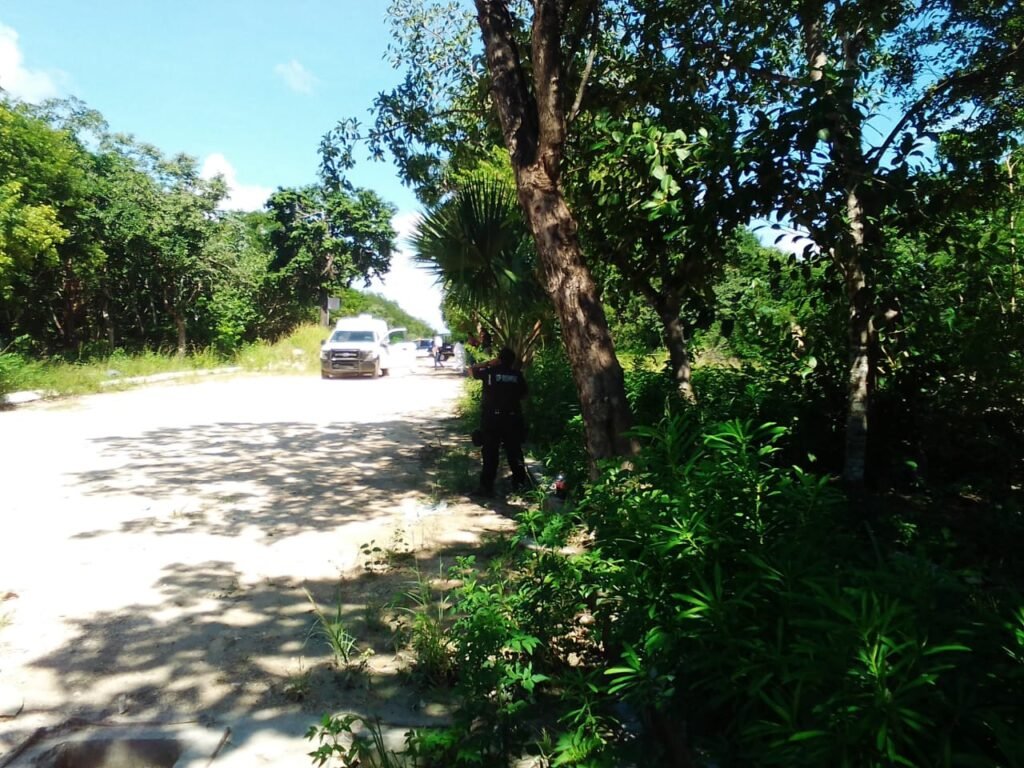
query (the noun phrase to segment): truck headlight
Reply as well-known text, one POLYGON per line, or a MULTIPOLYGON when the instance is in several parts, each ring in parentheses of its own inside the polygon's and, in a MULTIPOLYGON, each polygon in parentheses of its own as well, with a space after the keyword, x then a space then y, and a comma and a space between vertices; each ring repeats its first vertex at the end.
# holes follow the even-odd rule
POLYGON ((366 360, 375 360, 379 354, 375 351, 371 350, 361 351, 360 354, 361 359, 366 360))
POLYGON ((329 352, 325 349, 321 349, 320 352, 320 357, 321 361, 325 361, 327 360, 329 356, 329 352))

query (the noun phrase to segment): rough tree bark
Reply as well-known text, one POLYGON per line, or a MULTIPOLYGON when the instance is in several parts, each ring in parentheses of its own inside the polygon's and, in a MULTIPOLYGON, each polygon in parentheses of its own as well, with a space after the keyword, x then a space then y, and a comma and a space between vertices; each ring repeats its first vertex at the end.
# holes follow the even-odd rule
POLYGON ((181 314, 175 311, 173 317, 177 338, 176 353, 178 357, 184 357, 187 351, 187 329, 185 317, 181 314))
MULTIPOLYGON (((833 160, 845 181, 847 231, 842 249, 842 266, 848 303, 848 396, 843 475, 844 481, 852 488, 861 488, 865 481, 872 392, 875 379, 875 350, 877 346, 876 307, 867 272, 869 250, 880 251, 881 235, 875 222, 878 218, 869 215, 867 208, 871 201, 863 187, 870 175, 863 149, 862 120, 854 102, 854 89, 851 81, 842 88, 839 107, 842 117, 833 142, 833 160)), ((857 72, 860 42, 856 35, 849 35, 844 38, 842 66, 847 73, 857 72)))
POLYGON ((513 165, 519 200, 535 243, 543 269, 545 288, 555 307, 580 398, 592 473, 597 459, 634 454, 636 443, 623 435, 631 425, 631 415, 626 397, 622 370, 617 358, 595 281, 583 259, 575 221, 559 185, 566 127, 561 84, 561 21, 558 0, 535 0, 532 24, 532 93, 516 47, 511 16, 505 0, 475 0, 492 85, 491 93, 513 165))

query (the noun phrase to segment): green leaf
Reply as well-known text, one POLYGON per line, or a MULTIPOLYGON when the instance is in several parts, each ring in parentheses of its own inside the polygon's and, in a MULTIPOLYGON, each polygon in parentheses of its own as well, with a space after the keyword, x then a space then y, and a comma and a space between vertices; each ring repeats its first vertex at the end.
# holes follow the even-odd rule
POLYGON ((788 742, 800 742, 818 738, 828 737, 830 735, 827 731, 821 730, 806 730, 795 733, 788 738, 788 742))

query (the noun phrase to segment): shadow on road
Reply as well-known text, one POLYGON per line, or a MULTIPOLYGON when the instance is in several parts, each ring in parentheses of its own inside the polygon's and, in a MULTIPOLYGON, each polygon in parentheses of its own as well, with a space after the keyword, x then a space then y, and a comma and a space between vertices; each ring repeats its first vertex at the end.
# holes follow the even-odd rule
MULTIPOLYGON (((472 555, 485 560, 503 546, 497 538, 485 535, 483 540, 400 554, 384 571, 370 570, 344 578, 299 581, 283 578, 246 586, 232 562, 169 563, 155 585, 163 597, 162 605, 134 605, 73 620, 67 641, 53 652, 37 658, 31 666, 54 674, 61 683, 63 701, 72 702, 88 689, 90 705, 52 713, 55 720, 73 715, 89 722, 196 723, 206 728, 232 727, 231 751, 244 752, 250 740, 282 739, 293 748, 287 764, 306 764, 304 732, 327 712, 351 712, 379 719, 390 729, 439 726, 450 722, 449 691, 420 687, 410 675, 411 656, 402 651, 401 619, 410 603, 402 596, 443 573, 460 557, 472 555), (307 591, 332 616, 340 603, 343 626, 357 639, 355 652, 372 651, 366 670, 352 674, 340 669, 323 641, 309 633, 315 622, 307 591)), ((2 739, 11 746, 33 735, 12 725, 2 739)))
MULTIPOLYGON (((159 513, 121 522, 115 532, 204 533, 232 536, 244 527, 258 526, 269 542, 287 536, 330 528, 351 520, 364 520, 392 509, 403 500, 430 491, 435 470, 423 464, 422 454, 443 439, 447 422, 421 417, 366 424, 312 426, 304 423, 220 423, 185 429, 160 429, 129 437, 110 437, 94 440, 97 452, 118 468, 84 472, 73 476, 82 495, 133 495, 151 501, 159 513)), ((95 538, 111 532, 108 528, 80 532, 76 538, 95 538)))
POLYGON ((162 428, 90 440, 101 468, 70 475, 69 489, 91 499, 90 516, 105 521, 71 529, 67 568, 54 561, 53 579, 83 579, 97 563, 121 581, 139 586, 125 600, 76 604, 50 590, 59 636, 36 651, 28 640, 17 663, 0 671, 14 673, 26 692, 47 689, 35 708, 27 694, 25 714, 0 724, 0 755, 31 737, 38 723, 65 723, 70 717, 131 723, 187 721, 233 728, 231 749, 239 755, 270 736, 283 743, 288 755, 249 764, 308 765, 303 732, 327 711, 344 711, 379 717, 388 725, 402 729, 444 723, 446 692, 419 689, 408 676, 409 659, 400 648, 398 620, 407 614, 393 604, 421 579, 443 575, 459 556, 493 554, 491 541, 511 524, 495 510, 454 501, 447 507, 430 504, 453 420, 416 413, 363 424, 225 421, 185 428, 162 428), (341 674, 323 642, 309 636, 314 617, 307 592, 330 614, 340 604, 343 625, 371 655, 366 676, 341 674), (150 570, 117 572, 118 558, 149 558, 150 570), (341 547, 354 554, 340 576, 342 558, 331 559, 341 547), (377 536, 376 549, 358 553, 367 536, 377 536), (405 539, 387 538, 398 530, 405 539))

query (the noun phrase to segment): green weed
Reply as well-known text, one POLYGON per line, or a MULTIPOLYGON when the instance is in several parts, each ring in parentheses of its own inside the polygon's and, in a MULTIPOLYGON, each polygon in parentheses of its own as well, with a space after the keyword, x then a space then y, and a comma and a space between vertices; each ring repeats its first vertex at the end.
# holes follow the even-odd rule
POLYGON ((407 643, 414 656, 413 677, 421 686, 441 686, 450 684, 454 670, 451 640, 448 636, 448 617, 451 607, 447 597, 443 595, 436 599, 430 584, 418 571, 412 588, 403 595, 410 604, 402 610, 411 618, 407 631, 407 643))
POLYGON ((372 765, 376 768, 402 768, 405 764, 400 755, 388 749, 385 743, 379 719, 370 720, 354 714, 338 715, 325 714, 318 725, 311 726, 306 734, 306 739, 318 741, 319 747, 308 754, 315 765, 322 766, 336 758, 343 768, 358 768, 372 765))
POLYGON ((969 579, 916 555, 884 556, 859 531, 843 526, 844 501, 828 479, 785 464, 787 429, 736 419, 709 426, 670 409, 660 425, 634 432, 643 449, 631 468, 603 465, 599 479, 581 489, 571 510, 529 510, 520 516, 520 534, 554 544, 582 529, 589 544, 581 554, 515 550, 499 566, 480 572, 469 559, 460 563, 461 586, 451 594, 446 634, 459 706, 453 727, 442 734, 416 733, 435 763, 455 766, 493 764, 531 751, 546 754, 554 765, 667 764, 679 754, 727 765, 939 765, 958 750, 984 764, 1013 765, 1022 747, 1013 704, 1024 687, 1024 611, 1008 622, 995 603, 982 600, 969 579))
POLYGON ((414 553, 406 539, 404 530, 396 529, 392 535, 391 542, 386 546, 379 546, 374 539, 360 545, 360 551, 363 558, 363 568, 367 573, 376 574, 388 573, 401 563, 414 559, 414 553))
POLYGON ((348 667, 357 656, 357 638, 347 630, 344 619, 344 613, 340 590, 337 599, 333 615, 328 615, 317 603, 309 591, 304 590, 307 597, 312 607, 315 619, 307 634, 307 641, 311 638, 318 638, 327 645, 339 667, 348 667))
POLYGON ((319 369, 319 345, 327 331, 321 327, 312 324, 301 326, 274 343, 256 342, 245 346, 232 355, 219 354, 213 347, 194 350, 184 356, 178 356, 170 349, 129 352, 119 349, 104 355, 89 354, 84 350, 82 356, 41 360, 32 360, 16 353, 0 353, 0 394, 17 391, 36 390, 65 395, 92 393, 119 386, 119 382, 136 377, 175 372, 205 370, 234 365, 253 371, 272 371, 284 373, 313 374, 319 369))
POLYGON ((373 632, 379 632, 387 629, 387 622, 385 617, 386 603, 380 599, 368 598, 363 607, 363 615, 364 623, 368 631, 373 632))
POLYGON ((259 341, 244 346, 234 355, 234 362, 245 369, 253 371, 271 371, 283 373, 312 374, 319 370, 319 347, 329 331, 321 326, 307 324, 297 328, 290 334, 274 342, 259 341))
POLYGON ((213 369, 230 363, 209 350, 182 357, 150 351, 129 354, 119 350, 108 356, 76 361, 54 358, 42 361, 25 359, 17 355, 5 354, 0 362, 0 391, 40 390, 61 395, 81 394, 102 391, 131 378, 164 373, 213 369))
POLYGON ((311 691, 311 670, 305 667, 300 657, 298 671, 287 676, 283 688, 284 695, 292 701, 301 702, 306 699, 311 691))

